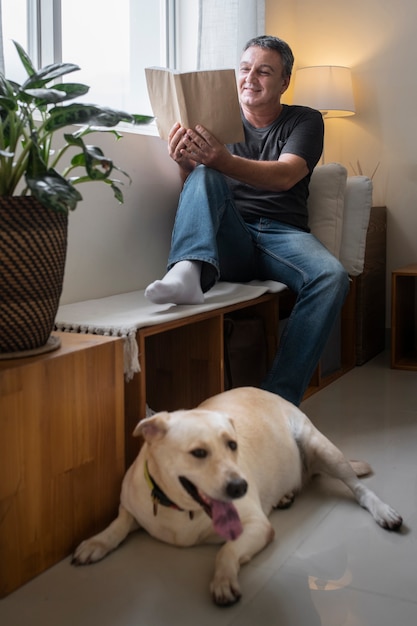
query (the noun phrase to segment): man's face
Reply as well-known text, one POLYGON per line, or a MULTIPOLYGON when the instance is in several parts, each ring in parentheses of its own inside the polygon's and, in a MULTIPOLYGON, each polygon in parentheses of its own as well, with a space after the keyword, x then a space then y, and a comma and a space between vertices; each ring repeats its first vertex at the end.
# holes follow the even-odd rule
POLYGON ((284 71, 281 55, 277 51, 254 46, 249 48, 243 53, 239 67, 238 80, 239 99, 242 105, 250 108, 269 105, 276 107, 280 102, 281 95, 288 88, 289 82, 289 77, 283 77, 284 71))

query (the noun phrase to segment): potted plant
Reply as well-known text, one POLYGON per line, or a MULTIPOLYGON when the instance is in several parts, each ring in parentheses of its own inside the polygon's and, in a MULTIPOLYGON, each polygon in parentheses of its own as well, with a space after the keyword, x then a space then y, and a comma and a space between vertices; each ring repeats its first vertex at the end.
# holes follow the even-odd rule
POLYGON ((0 282, 0 356, 7 357, 33 351, 42 351, 55 348, 56 341, 51 335, 62 289, 67 243, 67 228, 68 214, 83 199, 78 186, 89 181, 108 185, 119 203, 123 203, 122 181, 114 177, 115 172, 130 183, 130 176, 115 165, 99 146, 85 144, 85 138, 92 133, 112 132, 117 140, 122 136, 114 127, 121 121, 137 124, 148 123, 152 118, 79 102, 65 103, 87 93, 90 88, 84 84, 69 82, 55 82, 65 75, 80 69, 77 65, 66 63, 51 64, 37 71, 22 46, 14 42, 19 57, 27 74, 27 80, 21 85, 0 74, 0 262, 2 268, 0 282))

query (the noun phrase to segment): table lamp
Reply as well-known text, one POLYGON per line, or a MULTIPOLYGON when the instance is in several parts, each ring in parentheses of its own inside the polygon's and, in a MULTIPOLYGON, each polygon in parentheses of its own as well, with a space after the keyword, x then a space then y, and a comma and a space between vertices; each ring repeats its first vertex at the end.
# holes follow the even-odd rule
POLYGON ((327 118, 350 116, 355 114, 355 109, 352 85, 351 70, 347 67, 325 65, 327 66, 313 66, 301 68, 296 71, 295 78, 293 96, 293 103, 308 106, 318 110, 327 118))

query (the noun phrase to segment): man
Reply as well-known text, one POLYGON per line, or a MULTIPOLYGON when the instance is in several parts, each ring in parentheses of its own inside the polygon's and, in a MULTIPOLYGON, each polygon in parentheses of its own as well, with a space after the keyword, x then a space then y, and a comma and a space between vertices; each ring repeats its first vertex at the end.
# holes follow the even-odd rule
POLYGON ((308 186, 312 172, 320 157, 323 145, 323 121, 320 113, 307 107, 283 105, 280 98, 289 86, 294 57, 288 45, 277 37, 263 36, 248 41, 242 54, 238 77, 238 89, 245 135, 245 142, 224 146, 202 127, 187 129, 176 124, 171 131, 168 143, 169 154, 178 163, 184 182, 173 231, 167 273, 164 278, 149 285, 144 295, 154 303, 195 304, 203 302, 205 293, 218 280, 241 282, 271 279, 285 283, 297 296, 272 366, 262 387, 299 405, 348 291, 348 276, 343 267, 309 231, 307 206, 308 186))

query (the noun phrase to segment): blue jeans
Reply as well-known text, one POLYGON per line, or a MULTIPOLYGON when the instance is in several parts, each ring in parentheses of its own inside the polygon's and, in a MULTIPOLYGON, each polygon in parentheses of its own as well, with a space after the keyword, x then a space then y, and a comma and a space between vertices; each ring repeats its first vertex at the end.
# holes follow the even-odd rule
POLYGON ((253 222, 245 222, 236 209, 230 191, 222 174, 204 166, 198 166, 188 177, 182 191, 174 225, 168 269, 181 260, 202 260, 201 285, 204 292, 208 290, 219 280, 234 282, 246 282, 254 279, 265 280, 269 279, 285 283, 296 295, 296 302, 284 330, 271 368, 261 386, 265 389, 280 395, 298 406, 309 383, 348 292, 349 280, 347 273, 341 264, 312 234, 282 223, 262 217, 253 222))

